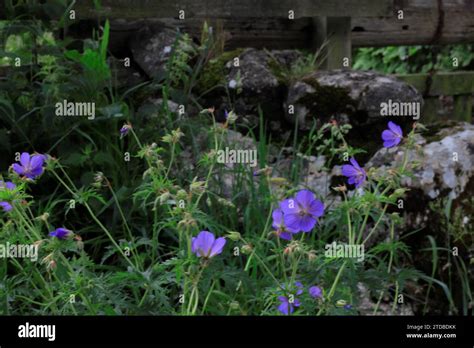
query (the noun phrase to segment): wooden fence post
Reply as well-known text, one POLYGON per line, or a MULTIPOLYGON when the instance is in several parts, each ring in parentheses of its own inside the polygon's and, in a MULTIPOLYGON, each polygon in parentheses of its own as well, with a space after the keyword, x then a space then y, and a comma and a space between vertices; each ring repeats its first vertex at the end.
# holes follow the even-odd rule
POLYGON ((327 20, 328 46, 328 69, 333 69, 350 68, 352 63, 352 52, 351 29, 351 17, 328 17, 327 20))
POLYGON ((313 27, 312 50, 319 50, 322 46, 321 55, 324 59, 321 65, 321 69, 335 69, 350 68, 352 64, 352 52, 351 29, 351 17, 317 17, 312 20, 313 27))
POLYGON ((327 31, 327 17, 312 17, 312 23, 311 48, 314 52, 319 52, 321 60, 320 66, 319 67, 324 70, 328 70, 328 53, 327 40, 328 36, 327 31))

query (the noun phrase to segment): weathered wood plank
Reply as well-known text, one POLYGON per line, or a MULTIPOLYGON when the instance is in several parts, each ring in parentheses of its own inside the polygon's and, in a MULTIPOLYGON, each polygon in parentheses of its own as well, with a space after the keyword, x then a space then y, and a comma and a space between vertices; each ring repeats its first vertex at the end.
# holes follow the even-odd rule
POLYGON ((393 11, 394 5, 394 0, 310 0, 178 0, 101 0, 102 11, 96 11, 92 0, 78 1, 74 8, 79 18, 95 18, 99 12, 111 18, 155 18, 178 17, 180 10, 184 10, 187 18, 206 18, 210 17, 225 18, 242 18, 249 17, 258 18, 271 17, 288 18, 290 10, 294 11, 294 18, 322 16, 373 16, 373 17, 390 15, 393 11))
MULTIPOLYGON (((247 19, 235 20, 213 19, 207 21, 209 25, 217 28, 220 22, 225 32, 227 50, 241 47, 249 47, 275 49, 295 49, 310 48, 312 39, 313 29, 311 19, 307 18, 298 20, 290 20, 282 18, 260 19, 262 20, 247 19)), ((118 48, 132 38, 137 31, 144 27, 147 23, 153 27, 165 26, 171 28, 177 28, 188 33, 195 38, 199 38, 203 25, 203 19, 189 19, 185 21, 170 19, 161 19, 163 20, 132 21, 111 21, 111 46, 118 48)))
MULTIPOLYGON (((311 27, 311 19, 300 17, 331 16, 332 12, 336 12, 336 16, 346 16, 347 11, 352 18, 352 41, 353 47, 425 44, 438 43, 442 44, 474 42, 474 0, 443 0, 440 8, 436 0, 404 0, 395 2, 399 7, 388 6, 388 10, 383 16, 374 18, 370 15, 383 9, 382 1, 376 0, 375 6, 363 1, 346 0, 347 8, 341 7, 342 1, 308 0, 311 6, 302 13, 297 6, 304 6, 304 2, 288 1, 294 7, 296 20, 280 28, 280 22, 262 18, 257 21, 253 19, 231 18, 227 16, 215 16, 211 13, 205 17, 209 18, 216 17, 227 18, 223 27, 233 29, 235 38, 231 43, 232 47, 241 46, 240 42, 249 42, 251 38, 264 41, 263 46, 281 45, 278 41, 278 37, 288 37, 288 41, 310 45, 311 38, 305 35, 306 39, 301 39, 301 28, 311 27), (398 19, 398 10, 403 10, 403 19, 398 19), (255 29, 244 29, 255 24, 255 29), (239 33, 239 28, 244 28, 243 33, 239 33)), ((275 6, 267 0, 244 0, 252 2, 252 17, 260 17, 263 13, 260 4, 272 9, 268 11, 275 11, 275 17, 286 18, 289 11, 283 4, 287 1, 275 0, 269 0, 279 3, 280 8, 275 6)), ((187 21, 175 21, 175 25, 192 27, 192 23, 187 22, 193 17, 187 16, 187 21)), ((127 18, 138 18, 130 10, 129 13, 124 13, 122 17, 127 18)), ((126 0, 113 1, 109 0, 113 7, 126 0)), ((145 17, 157 17, 151 9, 145 17)), ((177 17, 177 12, 173 9, 169 17, 177 17)), ((81 1, 79 6, 84 6, 88 1, 81 1)), ((230 0, 206 0, 225 2, 230 0)), ((202 3, 194 0, 195 5, 202 3)), ((166 17, 163 13, 158 17, 166 17)), ((113 15, 114 11, 107 14, 113 15)))
POLYGON ((472 112, 473 108, 472 101, 472 96, 470 95, 462 95, 458 96, 455 96, 454 101, 454 114, 455 118, 459 121, 472 122, 472 112))
POLYGON ((462 121, 471 123, 473 119, 472 108, 474 99, 470 96, 461 95, 459 96, 455 96, 448 102, 439 97, 431 97, 425 98, 424 103, 421 122, 424 124, 428 124, 439 121, 448 120, 462 121))
POLYGON ((427 83, 427 79, 429 78, 429 74, 418 74, 396 75, 398 78, 410 84, 423 93, 427 92, 427 96, 433 96, 450 95, 454 96, 459 95, 465 95, 474 94, 474 71, 461 71, 457 72, 443 72, 437 73, 432 76, 432 81, 430 85, 429 91, 426 91, 427 83))
MULTIPOLYGON (((392 16, 375 18, 361 17, 352 17, 352 43, 353 47, 400 45, 416 45, 437 43, 444 44, 467 43, 474 43, 474 1, 460 0, 443 0, 444 24, 437 42, 434 42, 434 36, 437 31, 439 15, 436 1, 430 1, 429 5, 423 0, 405 0, 404 15, 403 21, 398 19, 395 12, 392 16)), ((237 47, 250 47, 275 49, 292 48, 305 48, 314 47, 313 35, 314 27, 313 19, 307 18, 292 20, 281 18, 255 19, 222 19, 224 29, 228 35, 227 47, 231 49, 237 47)), ((165 25, 182 29, 197 37, 202 26, 203 20, 192 18, 182 21, 170 18, 161 20, 165 25)), ((142 27, 147 22, 134 21, 130 24, 118 23, 114 21, 111 29, 116 31, 118 40, 123 42, 123 38, 142 27), (131 30, 127 34, 126 30, 131 30)), ((210 19, 211 24, 216 19, 210 19)))
POLYGON ((313 26, 313 36, 311 46, 311 48, 314 52, 319 51, 320 55, 323 59, 319 67, 322 69, 334 69, 347 68, 351 66, 350 61, 352 56, 351 33, 351 17, 315 17, 312 22, 313 26), (344 60, 345 58, 349 59, 348 65, 344 66, 344 60))
POLYGON ((398 11, 392 17, 373 19, 366 17, 354 18, 352 27, 353 33, 353 44, 358 47, 367 46, 410 45, 430 44, 435 43, 443 44, 464 43, 474 43, 474 0, 444 0, 439 3, 443 6, 438 7, 438 0, 403 0, 404 5, 399 7, 403 12, 403 19, 398 19, 398 11), (437 34, 439 30, 439 38, 437 34))
MULTIPOLYGON (((397 45, 411 45, 432 44, 439 22, 439 13, 436 0, 403 0, 404 20, 398 20, 396 11, 388 16, 372 18, 363 16, 359 18, 352 13, 352 47, 359 47, 397 45)), ((229 37, 227 44, 229 48, 242 47, 251 47, 275 49, 290 48, 305 48, 312 47, 312 40, 313 24, 311 18, 302 18, 291 20, 283 18, 261 18, 257 20, 250 18, 244 18, 222 19, 223 26, 229 37)), ((468 43, 474 43, 474 0, 443 0, 444 23, 438 43, 443 44, 468 43)), ((112 27, 113 32, 111 40, 117 40, 117 45, 132 36, 133 32, 146 25, 145 21, 129 19, 127 25, 122 21, 113 20, 112 27)), ((188 18, 184 21, 168 18, 159 20, 171 27, 178 27, 198 37, 204 19, 188 18)), ((216 18, 207 18, 212 23, 216 18)), ((149 17, 148 21, 156 22, 149 17)), ((0 19, 3 14, 0 9, 0 19)))
POLYGON ((328 61, 327 68, 330 69, 351 68, 352 55, 351 32, 351 17, 327 17, 328 61), (348 59, 347 65, 344 65, 344 60, 348 59))

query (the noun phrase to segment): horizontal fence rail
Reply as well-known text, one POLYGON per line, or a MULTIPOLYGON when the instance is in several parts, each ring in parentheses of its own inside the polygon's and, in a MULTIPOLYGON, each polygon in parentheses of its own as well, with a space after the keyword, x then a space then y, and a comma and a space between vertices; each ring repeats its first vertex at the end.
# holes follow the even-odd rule
POLYGON ((441 119, 448 119, 461 121, 472 122, 473 118, 474 80, 474 71, 461 71, 459 72, 441 72, 434 74, 416 74, 396 75, 396 77, 413 86, 424 95, 423 122, 432 122, 441 119))
MULTIPOLYGON (((77 12, 77 18, 95 18, 100 15, 111 19, 127 19, 126 23, 122 21, 115 21, 115 30, 134 30, 144 25, 140 19, 156 20, 161 19, 165 24, 175 27, 179 27, 189 32, 197 34, 202 27, 203 19, 214 21, 220 19, 226 31, 230 33, 228 43, 229 47, 301 48, 308 47, 311 43, 313 22, 311 17, 319 16, 340 17, 351 17, 351 39, 353 47, 366 47, 394 45, 443 44, 465 43, 474 42, 474 0, 397 0, 386 2, 381 0, 369 1, 356 1, 352 0, 338 1, 317 1, 277 0, 278 7, 268 6, 261 8, 268 0, 250 0, 250 11, 244 7, 232 8, 220 8, 218 4, 242 4, 242 1, 232 0, 216 2, 216 6, 210 9, 211 0, 194 0, 182 1, 182 5, 175 5, 175 1, 115 0, 102 1, 102 10, 96 11, 92 1, 81 0, 73 7, 77 12), (187 8, 186 20, 179 20, 177 8, 187 8), (295 20, 288 20, 288 9, 295 10, 295 20), (400 19, 398 11, 403 11, 403 19, 400 19), (198 9, 204 3, 207 7, 203 9, 198 9), (304 9, 307 4, 316 4, 304 9), (196 10, 199 18, 193 17, 196 10), (166 10, 158 10, 163 6, 166 10), (230 13, 234 18, 228 18, 230 13), (261 17, 256 19, 247 17, 261 17)), ((6 0, 0 0, 0 18, 4 17, 8 12, 2 10, 6 0)), ((42 12, 48 12, 46 7, 42 12)))
POLYGON ((433 75, 429 74, 415 74, 395 75, 399 78, 412 85, 425 95, 435 97, 449 94, 450 95, 461 95, 474 94, 474 71, 461 71, 459 72, 439 72, 433 75))
MULTIPOLYGON (((391 1, 381 0, 309 0, 305 1, 291 0, 213 0, 201 1, 191 0, 185 1, 110 0, 102 2, 103 6, 101 11, 96 11, 90 1, 80 1, 77 6, 79 18, 91 18, 101 14, 110 18, 178 18, 178 9, 185 9, 187 19, 205 18, 210 19, 219 18, 224 19, 224 27, 233 31, 234 46, 243 46, 240 41, 249 36, 269 48, 281 37, 287 37, 284 43, 303 47, 311 40, 307 37, 301 40, 301 34, 312 26, 311 17, 351 17, 352 45, 356 47, 373 46, 428 44, 437 43, 444 44, 474 42, 474 0, 395 0, 391 1), (273 20, 268 18, 287 18, 289 9, 294 11, 295 21, 273 20), (249 17, 257 17, 259 21, 244 19, 249 17)), ((176 20, 172 25, 195 29, 199 29, 201 21, 187 22, 176 20)), ((247 39, 245 47, 250 43, 247 39)))
POLYGON ((180 16, 183 9, 187 18, 201 18, 216 17, 222 18, 251 17, 281 17, 288 18, 289 11, 293 11, 294 18, 322 16, 336 17, 359 16, 384 16, 391 15, 395 0, 333 0, 329 1, 325 0, 200 0, 100 0, 100 8, 95 8, 93 0, 80 0, 74 5, 78 18, 93 18, 106 15, 111 18, 161 18, 176 17, 180 16))
MULTIPOLYGON (((119 46, 131 38, 133 34, 149 22, 157 22, 167 26, 180 28, 198 38, 204 20, 209 21, 211 25, 221 25, 224 29, 227 37, 226 48, 231 49, 237 47, 252 47, 274 49, 317 48, 330 37, 334 47, 329 47, 328 68, 341 67, 343 57, 350 57, 352 47, 371 47, 396 45, 474 43, 474 0, 274 0, 102 0, 100 8, 95 8, 93 0, 82 0, 77 2, 70 8, 76 11, 76 24, 81 19, 101 17, 112 19, 112 35, 110 44, 112 48, 119 46), (184 21, 178 18, 180 10, 184 10, 184 21), (289 10, 294 11, 294 19, 288 19, 289 10)), ((34 8, 39 12, 47 12, 47 4, 34 8)), ((0 10, 4 6, 7 0, 0 0, 0 10)), ((0 11, 0 18, 6 15, 7 11, 0 11)))

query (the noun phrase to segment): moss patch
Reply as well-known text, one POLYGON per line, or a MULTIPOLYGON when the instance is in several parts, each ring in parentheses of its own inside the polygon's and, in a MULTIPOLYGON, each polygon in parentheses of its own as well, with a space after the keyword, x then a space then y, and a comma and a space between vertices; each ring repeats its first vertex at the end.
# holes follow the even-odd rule
POLYGON ((299 102, 306 106, 310 110, 311 116, 318 118, 330 118, 331 115, 336 114, 345 113, 349 115, 353 114, 357 106, 356 102, 349 96, 349 92, 344 88, 331 86, 321 86, 315 78, 308 77, 302 80, 302 81, 315 89, 315 92, 307 95, 300 99, 299 102))
POLYGON ((270 58, 267 64, 269 69, 271 72, 275 77, 280 85, 288 85, 289 83, 288 77, 290 70, 286 67, 278 62, 276 59, 271 56, 268 58, 270 58))
POLYGON ((225 83, 225 67, 226 63, 230 61, 234 58, 240 55, 243 51, 243 49, 238 49, 226 52, 215 58, 209 61, 207 65, 203 68, 196 86, 196 89, 199 94, 202 94, 214 87, 219 85, 225 83))

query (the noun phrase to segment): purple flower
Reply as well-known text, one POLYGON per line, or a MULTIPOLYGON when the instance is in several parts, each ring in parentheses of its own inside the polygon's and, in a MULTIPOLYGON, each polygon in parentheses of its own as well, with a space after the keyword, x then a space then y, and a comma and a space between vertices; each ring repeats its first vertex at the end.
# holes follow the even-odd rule
POLYGON ((401 141, 403 137, 403 132, 400 126, 390 121, 389 123, 388 121, 388 129, 383 131, 382 134, 382 138, 384 141, 383 147, 390 148, 398 145, 401 141))
POLYGON ((355 184, 356 188, 362 185, 366 179, 367 175, 364 169, 360 167, 356 160, 352 157, 350 160, 351 165, 343 165, 342 168, 342 175, 348 177, 348 183, 351 184, 355 184))
POLYGON ((313 286, 309 288, 309 293, 311 297, 316 298, 322 298, 322 291, 320 287, 316 286, 313 286))
POLYGON ((13 208, 13 207, 10 203, 6 202, 0 202, 0 206, 3 210, 5 212, 10 212, 13 208))
POLYGON ((275 209, 272 214, 273 221, 272 226, 276 231, 277 235, 281 238, 288 241, 292 239, 292 234, 297 232, 299 231, 285 226, 283 213, 281 209, 275 209))
POLYGON ((0 189, 14 190, 16 187, 16 185, 14 183, 10 182, 6 182, 0 181, 0 189))
POLYGON ((63 240, 67 239, 67 237, 73 232, 65 228, 57 228, 56 230, 49 233, 49 236, 59 238, 57 239, 63 240))
POLYGON ((227 126, 235 123, 238 118, 234 111, 227 112, 229 111, 225 110, 224 111, 224 116, 226 123, 225 121, 225 126, 227 126))
POLYGON ((287 230, 291 230, 309 232, 313 229, 317 221, 317 218, 322 216, 324 213, 324 205, 321 201, 317 200, 312 192, 307 190, 302 190, 297 193, 294 199, 292 198, 284 200, 280 203, 280 207, 284 215, 283 217, 287 230))
MULTIPOLYGON (((13 190, 17 187, 16 186, 14 183, 10 182, 6 182, 0 181, 0 190, 6 189, 7 190, 13 190)), ((1 203, 0 201, 0 206, 3 210, 5 212, 10 212, 13 208, 13 207, 9 202, 3 201, 1 203)))
POLYGON ((278 299, 280 302, 280 306, 279 304, 278 309, 282 314, 287 315, 292 314, 294 311, 294 307, 299 307, 302 303, 297 299, 295 297, 291 303, 289 297, 285 296, 279 296, 278 299))
MULTIPOLYGON (((292 314, 294 311, 294 307, 299 307, 302 303, 295 297, 303 294, 303 286, 301 282, 295 282, 293 289, 295 294, 288 293, 283 296, 279 296, 278 299, 280 301, 280 305, 278 306, 278 310, 282 313, 286 315, 292 314)), ((284 284, 280 287, 286 292, 286 287, 284 284)))
POLYGON ((44 155, 38 154, 31 155, 25 152, 20 155, 20 164, 13 164, 13 169, 18 175, 26 177, 33 180, 42 174, 44 170, 43 165, 44 165, 45 157, 44 155))
MULTIPOLYGON (((294 287, 293 290, 296 290, 296 295, 301 295, 303 292, 303 284, 300 282, 298 281, 294 283, 294 287)), ((284 284, 280 287, 282 287, 282 289, 286 290, 286 286, 284 284)))
POLYGON ((120 134, 121 138, 122 138, 128 135, 129 132, 132 128, 133 127, 129 124, 124 124, 120 130, 120 134))
POLYGON ((207 258, 211 258, 221 253, 222 253, 224 247, 226 243, 225 238, 221 237, 216 239, 213 233, 206 231, 201 231, 197 237, 192 237, 192 252, 196 254, 199 257, 207 258))

